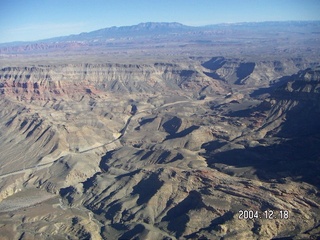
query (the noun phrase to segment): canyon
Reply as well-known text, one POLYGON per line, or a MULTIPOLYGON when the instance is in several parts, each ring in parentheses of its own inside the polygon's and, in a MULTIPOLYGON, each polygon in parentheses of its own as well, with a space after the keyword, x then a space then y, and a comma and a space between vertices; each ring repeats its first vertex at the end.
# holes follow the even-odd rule
POLYGON ((320 110, 320 62, 317 30, 319 22, 290 23, 273 23, 232 25, 194 28, 175 23, 147 23, 129 27, 113 28, 32 43, 9 44, 0 48, 0 239, 282 239, 317 239, 320 235, 320 180, 319 176, 320 110), (236 35, 238 40, 230 41, 236 35))

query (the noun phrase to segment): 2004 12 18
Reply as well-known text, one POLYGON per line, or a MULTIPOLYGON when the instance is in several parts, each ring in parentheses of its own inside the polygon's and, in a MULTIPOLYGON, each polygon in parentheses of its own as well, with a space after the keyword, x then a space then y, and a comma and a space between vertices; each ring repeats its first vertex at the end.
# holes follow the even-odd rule
POLYGON ((270 219, 268 220, 277 219, 289 219, 289 211, 287 210, 281 210, 277 211, 273 210, 266 210, 261 212, 256 210, 239 210, 238 213, 238 219, 248 220, 249 219, 270 219))

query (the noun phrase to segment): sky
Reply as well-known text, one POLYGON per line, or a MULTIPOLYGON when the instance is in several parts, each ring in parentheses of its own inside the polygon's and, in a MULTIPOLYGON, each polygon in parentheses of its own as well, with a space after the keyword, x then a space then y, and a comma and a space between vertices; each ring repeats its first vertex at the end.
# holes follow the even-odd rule
POLYGON ((115 26, 128 26, 137 24, 143 22, 178 22, 187 25, 194 26, 198 26, 221 23, 252 22, 270 21, 305 20, 320 20, 320 0, 1 0, 0 29, 0 43, 18 41, 30 41, 91 31, 103 28, 115 26))

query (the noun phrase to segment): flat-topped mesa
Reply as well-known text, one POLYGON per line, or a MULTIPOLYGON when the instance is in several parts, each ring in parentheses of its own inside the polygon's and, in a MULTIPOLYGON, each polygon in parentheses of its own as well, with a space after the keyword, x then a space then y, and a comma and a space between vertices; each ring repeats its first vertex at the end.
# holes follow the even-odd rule
POLYGON ((280 100, 281 99, 296 100, 301 101, 314 100, 319 99, 320 95, 320 66, 313 69, 309 68, 305 70, 300 71, 296 74, 291 77, 291 80, 281 87, 280 87, 274 92, 272 97, 280 100))
POLYGON ((313 69, 309 68, 305 70, 301 71, 296 75, 298 76, 297 80, 300 80, 308 82, 320 82, 320 66, 318 66, 313 69))
POLYGON ((197 70, 193 67, 186 67, 170 63, 156 63, 154 64, 72 64, 55 65, 51 66, 41 65, 29 67, 7 67, 0 69, 0 94, 15 96, 19 99, 34 99, 47 100, 65 97, 77 98, 86 94, 99 94, 107 92, 122 93, 149 93, 153 94, 163 92, 170 92, 181 91, 188 92, 195 97, 202 89, 206 88, 206 92, 223 92, 225 91, 221 84, 217 81, 197 70))
POLYGON ((277 79, 279 79, 285 76, 289 76, 294 74, 301 70, 311 66, 315 66, 319 64, 318 60, 313 60, 306 58, 293 58, 273 59, 269 59, 239 58, 229 58, 218 56, 219 57, 214 57, 208 61, 203 63, 202 66, 210 71, 205 73, 209 75, 227 82, 230 84, 243 85, 261 87, 263 86, 268 87, 271 82, 277 79))
POLYGON ((274 91, 271 95, 271 97, 264 102, 264 105, 268 105, 270 109, 266 122, 262 129, 270 135, 275 135, 283 137, 292 137, 305 136, 319 134, 320 125, 318 120, 320 116, 320 73, 319 67, 303 70, 290 77, 288 82, 274 91))
POLYGON ((90 89, 90 84, 83 82, 81 83, 81 87, 77 86, 77 84, 72 84, 72 81, 66 81, 61 77, 57 77, 57 74, 50 70, 49 67, 42 67, 9 67, 1 69, 0 76, 0 93, 9 96, 15 97, 20 100, 51 100, 56 98, 69 96, 75 93, 81 94, 85 93, 87 89, 90 89))

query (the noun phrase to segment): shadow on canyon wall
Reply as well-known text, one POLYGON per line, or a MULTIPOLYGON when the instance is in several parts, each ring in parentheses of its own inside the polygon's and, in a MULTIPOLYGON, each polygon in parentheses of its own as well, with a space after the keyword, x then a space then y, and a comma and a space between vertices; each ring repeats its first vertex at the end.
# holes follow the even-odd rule
MULTIPOLYGON (((311 184, 320 187, 320 178, 319 174, 320 170, 320 135, 309 137, 302 139, 298 138, 287 141, 280 144, 276 144, 265 147, 261 146, 242 149, 236 149, 223 152, 217 153, 212 156, 209 151, 204 154, 204 156, 207 160, 208 165, 213 168, 216 168, 214 164, 221 163, 239 168, 246 167, 253 167, 256 171, 256 175, 259 179, 267 181, 275 179, 281 182, 285 177, 290 177, 296 180, 303 181, 311 184)), ((226 173, 233 175, 232 170, 228 169, 226 173)))

